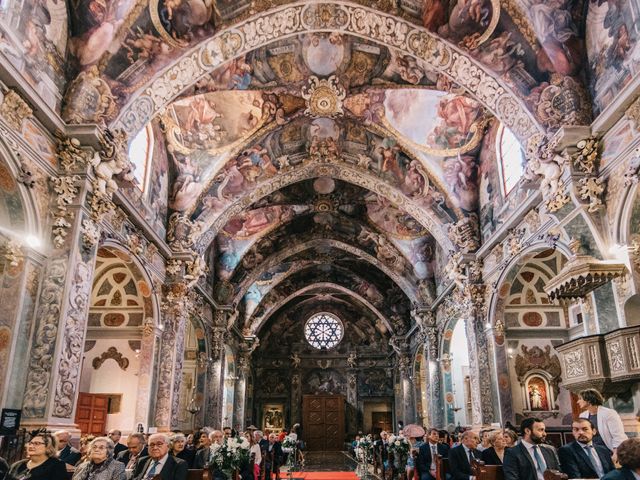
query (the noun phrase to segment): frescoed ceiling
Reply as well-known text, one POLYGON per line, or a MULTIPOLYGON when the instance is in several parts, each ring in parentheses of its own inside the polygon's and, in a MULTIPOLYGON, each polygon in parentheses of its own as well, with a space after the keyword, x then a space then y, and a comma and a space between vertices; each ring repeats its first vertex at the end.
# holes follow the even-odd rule
POLYGON ((254 333, 302 304, 310 312, 329 301, 386 323, 389 335, 408 330, 412 307, 428 307, 445 288, 448 253, 460 247, 457 231, 479 238, 481 157, 488 165, 496 155, 495 136, 486 142, 487 126, 503 124, 523 141, 536 133, 551 133, 563 125, 587 125, 592 119, 584 37, 586 11, 605 9, 570 0, 445 0, 333 2, 159 0, 147 2, 78 0, 70 12, 71 78, 61 115, 72 123, 102 123, 135 134, 150 120, 168 157, 167 215, 178 214, 198 225, 197 252, 206 252, 213 271, 207 277, 216 301, 235 310, 237 327, 254 333))

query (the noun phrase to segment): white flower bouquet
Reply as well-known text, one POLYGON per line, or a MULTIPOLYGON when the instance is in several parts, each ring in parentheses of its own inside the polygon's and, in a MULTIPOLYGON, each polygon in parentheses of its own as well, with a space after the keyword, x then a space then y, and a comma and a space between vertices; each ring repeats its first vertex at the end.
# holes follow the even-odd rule
POLYGON ((240 470, 246 466, 250 461, 250 445, 247 439, 239 437, 234 439, 233 437, 226 440, 225 443, 220 446, 211 446, 213 460, 221 470, 225 471, 240 470))

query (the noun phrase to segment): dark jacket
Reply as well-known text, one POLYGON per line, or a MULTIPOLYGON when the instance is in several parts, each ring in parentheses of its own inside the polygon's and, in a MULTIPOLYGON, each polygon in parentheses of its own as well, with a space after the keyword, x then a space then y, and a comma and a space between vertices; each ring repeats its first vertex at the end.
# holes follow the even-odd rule
MULTIPOLYGON (((451 480, 468 480, 472 475, 471 467, 467 453, 463 445, 460 445, 451 449, 448 456, 449 466, 448 472, 451 476, 451 480)), ((474 457, 479 460, 481 453, 477 450, 472 450, 474 457)))
POLYGON ((4 480, 6 475, 9 471, 9 467, 8 463, 3 459, 5 458, 0 457, 0 480, 4 480))
POLYGON ((114 457, 117 457, 122 452, 128 450, 128 447, 125 445, 121 443, 116 443, 114 449, 114 457))
MULTIPOLYGON (((576 440, 558 449, 558 455, 560 460, 562 472, 567 474, 571 478, 599 478, 593 467, 591 460, 583 448, 576 440)), ((594 448, 602 465, 605 474, 611 471, 615 468, 612 462, 609 450, 603 446, 594 444, 594 448)))
POLYGON ((265 463, 272 465, 272 471, 274 465, 278 467, 281 466, 284 460, 284 453, 281 446, 280 442, 275 442, 270 453, 268 444, 265 450, 265 463))
MULTIPOLYGON (((418 455, 415 466, 419 471, 422 474, 429 472, 433 461, 431 451, 431 445, 427 442, 420 446, 418 455)), ((441 443, 438 443, 436 446, 438 454, 444 457, 447 457, 449 453, 449 446, 441 443)))
MULTIPOLYGON (((54 457, 51 457, 43 463, 32 470, 29 480, 67 480, 67 473, 65 463, 54 457)), ((27 470, 27 466, 28 458, 17 462, 12 465, 9 471, 8 476, 9 479, 20 478, 27 470)))
MULTIPOLYGON (((503 465, 504 480, 537 480, 536 467, 534 461, 523 444, 519 444, 506 450, 503 465)), ((540 445, 540 450, 548 469, 556 470, 560 470, 560 465, 554 447, 547 445, 540 445)))
MULTIPOLYGON (((169 455, 163 467, 159 473, 162 480, 187 480, 188 472, 188 466, 183 460, 177 459, 171 455, 169 455)), ((152 461, 151 457, 143 457, 138 460, 133 473, 132 480, 142 480, 148 467, 152 461)))
POLYGON ((204 447, 197 450, 195 454, 192 466, 193 469, 203 469, 208 466, 210 462, 211 452, 210 447, 204 447))
MULTIPOLYGON (((129 450, 128 449, 125 451, 121 452, 116 456, 116 460, 117 460, 125 464, 125 468, 129 462, 131 455, 129 450)), ((145 446, 138 456, 138 459, 148 456, 148 450, 146 446, 145 446)))
POLYGON ((81 453, 76 449, 67 444, 58 454, 58 459, 67 464, 74 466, 81 458, 81 453))
MULTIPOLYGON (((487 465, 502 465, 503 463, 499 456, 497 454, 494 447, 489 447, 491 448, 486 449, 481 452, 481 460, 487 465)), ((505 449, 505 453, 506 451, 508 449, 505 449)))
POLYGON ((618 470, 614 470, 606 474, 601 480, 636 480, 631 470, 624 467, 618 470))
POLYGON ((181 451, 176 455, 175 456, 180 459, 185 461, 190 469, 193 468, 195 457, 196 451, 194 450, 189 449, 184 449, 181 451))

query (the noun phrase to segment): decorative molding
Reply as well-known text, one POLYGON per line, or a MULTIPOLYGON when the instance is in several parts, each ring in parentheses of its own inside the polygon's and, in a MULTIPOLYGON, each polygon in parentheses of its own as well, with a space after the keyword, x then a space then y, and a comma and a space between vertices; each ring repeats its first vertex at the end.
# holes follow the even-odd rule
POLYGON ((632 123, 635 130, 640 132, 640 97, 637 97, 624 113, 625 117, 629 119, 632 123))
POLYGON ((588 212, 592 213, 597 211, 603 207, 602 195, 605 189, 603 185, 604 181, 595 177, 586 177, 578 180, 578 193, 581 200, 588 202, 588 212))
POLYGON ((198 221, 193 221, 183 214, 175 211, 169 219, 167 231, 167 240, 173 251, 191 251, 203 230, 203 224, 198 221))
POLYGON ((110 347, 98 357, 95 357, 92 362, 93 368, 97 370, 102 366, 105 361, 109 359, 113 359, 119 366, 122 370, 126 371, 130 363, 128 358, 124 357, 122 353, 118 351, 116 347, 110 347))
POLYGON ((20 244, 14 240, 9 240, 2 246, 2 255, 12 268, 18 267, 24 257, 24 255, 21 244, 20 244))
POLYGON ((68 208, 73 202, 80 190, 77 185, 80 181, 80 177, 76 175, 72 176, 52 176, 50 179, 54 193, 57 195, 56 200, 56 209, 53 213, 53 224, 52 228, 53 238, 53 244, 55 248, 59 249, 63 247, 65 243, 68 234, 68 230, 72 225, 66 220, 69 213, 68 208))
POLYGON ((56 153, 60 164, 63 170, 67 173, 75 170, 76 166, 84 166, 88 161, 88 153, 82 149, 80 141, 77 138, 65 136, 62 132, 56 132, 55 136, 58 140, 56 148, 56 153))
POLYGON ((6 92, 0 93, 0 117, 4 118, 8 125, 19 132, 22 130, 22 125, 25 119, 30 117, 33 115, 33 111, 24 99, 13 89, 8 89, 6 92))
POLYGON ((344 114, 342 103, 346 96, 346 91, 340 84, 336 76, 332 75, 326 79, 320 79, 312 74, 307 81, 307 85, 302 88, 301 94, 306 102, 306 107, 304 114, 311 117, 328 117, 332 118, 344 114))

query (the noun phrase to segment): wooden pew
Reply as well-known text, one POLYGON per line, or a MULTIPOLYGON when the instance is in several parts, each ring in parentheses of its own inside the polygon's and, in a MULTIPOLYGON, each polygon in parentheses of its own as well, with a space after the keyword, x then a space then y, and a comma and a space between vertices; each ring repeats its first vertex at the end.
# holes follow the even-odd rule
POLYGON ((566 480, 568 479, 568 475, 556 470, 553 470, 549 469, 544 472, 543 477, 544 475, 544 480, 566 480))
POLYGON ((437 453, 436 458, 436 480, 446 480, 446 475, 448 471, 448 459, 437 453))
POLYGON ((504 478, 502 466, 498 465, 487 465, 482 461, 477 459, 472 462, 471 467, 473 474, 476 478, 476 480, 503 480, 504 478))

